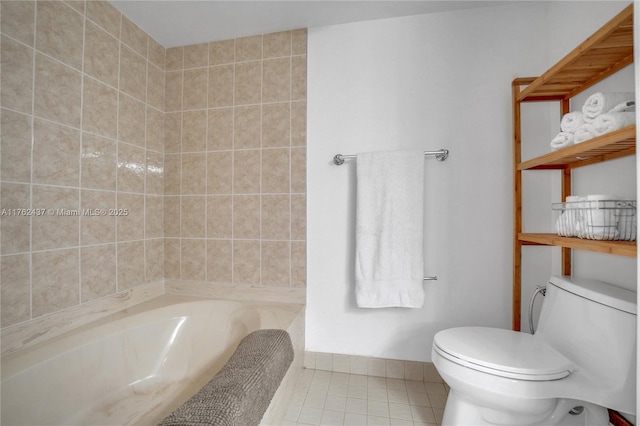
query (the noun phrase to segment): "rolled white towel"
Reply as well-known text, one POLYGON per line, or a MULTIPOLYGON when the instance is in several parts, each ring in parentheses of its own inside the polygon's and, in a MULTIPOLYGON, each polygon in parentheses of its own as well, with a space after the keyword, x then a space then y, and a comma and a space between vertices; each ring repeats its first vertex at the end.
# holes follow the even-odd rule
POLYGON ((617 112, 613 113, 605 113, 598 116, 594 119, 593 124, 594 129, 597 135, 601 135, 605 133, 620 129, 635 123, 635 112, 617 112))
POLYGON ((619 212, 618 203, 614 200, 618 200, 622 197, 612 194, 599 194, 595 195, 587 195, 586 200, 589 209, 584 211, 586 238, 598 240, 618 240, 620 233, 617 228, 619 212))
POLYGON ((583 113, 579 111, 573 111, 575 112, 570 112, 562 116, 561 123, 560 122, 561 131, 564 132, 574 133, 578 128, 584 124, 583 113))
POLYGON ((577 129, 574 135, 574 143, 578 143, 583 142, 597 136, 593 124, 586 123, 577 129))
POLYGON ((588 97, 582 108, 584 122, 591 123, 597 116, 608 111, 624 102, 635 100, 635 94, 631 92, 610 92, 606 93, 602 92, 596 92, 588 97))
POLYGON ((635 101, 626 101, 617 105, 610 110, 609 109, 608 113, 623 112, 629 112, 634 111, 635 113, 635 101))
POLYGON ((580 196, 567 196, 564 210, 559 217, 555 225, 557 235, 571 237, 578 236, 578 229, 581 219, 581 211, 579 202, 584 198, 580 196))
POLYGON ((574 134, 569 132, 560 132, 553 138, 550 145, 552 150, 557 150, 574 144, 574 134))

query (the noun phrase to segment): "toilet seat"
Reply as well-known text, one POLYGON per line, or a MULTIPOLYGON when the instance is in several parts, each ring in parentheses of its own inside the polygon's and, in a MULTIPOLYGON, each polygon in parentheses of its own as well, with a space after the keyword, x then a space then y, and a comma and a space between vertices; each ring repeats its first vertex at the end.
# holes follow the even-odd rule
POLYGON ((434 338, 434 348, 437 353, 455 363, 476 370, 503 377, 531 381, 544 381, 561 379, 569 375, 573 370, 572 363, 547 343, 529 334, 503 329, 484 327, 462 327, 444 330, 436 334, 434 338))

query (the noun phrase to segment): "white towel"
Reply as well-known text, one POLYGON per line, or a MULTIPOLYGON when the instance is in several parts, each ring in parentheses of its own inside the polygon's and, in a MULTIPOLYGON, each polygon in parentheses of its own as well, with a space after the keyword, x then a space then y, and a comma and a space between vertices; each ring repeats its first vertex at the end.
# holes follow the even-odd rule
POLYGON ((608 112, 613 108, 624 102, 635 100, 635 94, 632 92, 610 92, 606 93, 602 92, 596 92, 588 97, 583 106, 582 109, 584 121, 590 123, 600 114, 608 112))
POLYGON ((635 112, 635 101, 626 101, 617 105, 610 110, 609 109, 608 113, 623 112, 631 112, 631 111, 635 112))
POLYGON ((626 127, 635 123, 635 112, 616 112, 614 113, 605 113, 600 115, 594 119, 593 124, 596 134, 601 135, 616 130, 626 127))
POLYGON ((574 133, 578 128, 584 124, 583 113, 579 111, 573 111, 575 112, 570 112, 562 116, 560 127, 562 132, 574 133))
POLYGON ((588 208, 583 212, 584 216, 584 224, 585 238, 597 240, 617 240, 619 237, 619 232, 617 228, 618 217, 620 211, 615 200, 618 200, 622 197, 612 194, 594 194, 592 195, 587 195, 585 204, 588 208))
POLYGON ((594 126, 588 123, 583 125, 577 129, 574 135, 574 143, 579 143, 588 140, 597 136, 594 126))
POLYGON ((569 132, 560 132, 553 138, 550 144, 552 150, 557 150, 574 144, 574 134, 569 132))
POLYGON ((419 309, 424 303, 423 274, 423 218, 424 156, 423 151, 394 151, 357 154, 356 258, 355 272, 357 305, 362 308, 406 307, 419 309))

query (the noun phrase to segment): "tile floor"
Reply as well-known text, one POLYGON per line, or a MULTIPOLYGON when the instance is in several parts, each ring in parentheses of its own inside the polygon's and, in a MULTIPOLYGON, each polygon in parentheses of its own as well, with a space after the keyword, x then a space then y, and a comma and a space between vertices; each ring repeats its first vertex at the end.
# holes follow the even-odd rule
POLYGON ((366 426, 373 425, 402 426, 434 426, 440 424, 447 396, 447 388, 443 383, 415 381, 309 369, 305 369, 299 380, 283 421, 283 426, 321 425, 326 426, 366 426))

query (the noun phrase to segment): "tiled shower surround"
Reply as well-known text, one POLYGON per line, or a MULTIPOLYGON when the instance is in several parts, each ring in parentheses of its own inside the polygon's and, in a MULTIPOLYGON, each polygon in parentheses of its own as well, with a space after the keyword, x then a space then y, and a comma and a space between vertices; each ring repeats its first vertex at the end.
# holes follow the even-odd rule
POLYGON ((47 314, 57 318, 80 318, 87 312, 120 309, 135 301, 164 291, 165 278, 208 285, 295 288, 305 287, 305 190, 306 30, 291 31, 169 49, 162 47, 106 1, 4 1, 0 2, 2 42, 1 145, 1 323, 3 331, 45 323, 47 314))

